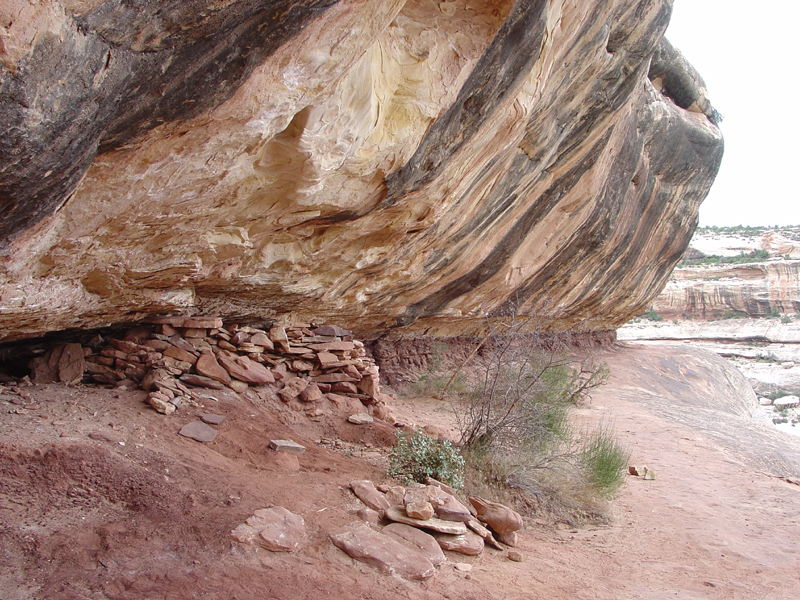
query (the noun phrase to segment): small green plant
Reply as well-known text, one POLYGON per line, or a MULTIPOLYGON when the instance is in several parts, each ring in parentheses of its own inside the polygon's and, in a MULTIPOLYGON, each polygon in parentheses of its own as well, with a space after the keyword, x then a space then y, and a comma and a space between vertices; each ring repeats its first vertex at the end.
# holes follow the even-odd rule
POLYGON ((677 319, 674 319, 673 322, 675 325, 679 325, 680 323, 681 322, 677 319))
POLYGON ((783 315, 782 317, 781 315, 781 323, 786 324, 788 324, 792 322, 792 320, 791 316, 787 315, 783 315))
POLYGON ((657 313, 654 309, 651 309, 643 315, 645 319, 656 322, 664 320, 663 319, 663 317, 657 313))
POLYGON ((413 436, 408 436, 399 430, 396 435, 398 439, 389 456, 389 466, 387 470, 387 474, 406 483, 421 482, 427 477, 432 477, 447 484, 456 489, 462 489, 464 482, 464 459, 457 449, 453 447, 449 441, 440 441, 425 435, 419 430, 413 436))
POLYGON ((630 451, 621 445, 615 435, 612 427, 601 424, 598 428, 588 434, 585 440, 580 455, 581 462, 589 480, 593 483, 603 497, 613 497, 623 485, 630 457, 630 451))

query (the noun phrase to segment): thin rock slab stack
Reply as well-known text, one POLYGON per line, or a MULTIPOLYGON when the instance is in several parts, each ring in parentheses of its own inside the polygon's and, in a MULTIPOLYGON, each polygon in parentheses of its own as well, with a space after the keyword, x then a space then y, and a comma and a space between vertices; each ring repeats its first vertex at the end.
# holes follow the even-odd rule
MULTIPOLYGON (((281 399, 296 410, 304 410, 310 417, 321 413, 314 405, 324 401, 350 416, 355 413, 394 422, 386 403, 392 399, 381 391, 379 370, 373 359, 367 356, 363 343, 352 338, 352 332, 333 325, 314 328, 306 324, 282 325, 276 324, 267 329, 234 324, 223 326, 223 319, 210 317, 154 317, 127 332, 122 339, 111 338, 101 347, 85 348, 76 343, 60 346, 30 363, 34 379, 40 382, 62 381, 68 383, 80 380, 131 389, 138 386, 150 392, 146 402, 159 412, 171 414, 181 407, 201 403, 196 389, 231 389, 241 394, 250 386, 274 385, 281 399)), ((361 422, 368 424, 367 417, 358 417, 361 422)))
POLYGON ((403 508, 399 506, 395 506, 389 508, 384 511, 384 516, 389 520, 409 525, 416 527, 453 535, 459 535, 467 533, 467 528, 465 524, 460 522, 445 521, 435 517, 425 520, 416 519, 408 516, 403 508))

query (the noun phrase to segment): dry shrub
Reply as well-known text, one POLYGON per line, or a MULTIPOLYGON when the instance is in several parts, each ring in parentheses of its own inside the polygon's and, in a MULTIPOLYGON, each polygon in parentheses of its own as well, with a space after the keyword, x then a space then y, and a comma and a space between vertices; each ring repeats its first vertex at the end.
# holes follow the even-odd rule
POLYGON ((460 375, 468 382, 467 391, 455 394, 449 389, 461 437, 462 453, 466 461, 466 487, 471 494, 485 495, 511 502, 524 512, 539 514, 555 521, 564 521, 573 526, 588 522, 604 522, 608 513, 608 502, 623 482, 628 455, 616 442, 611 427, 603 425, 578 437, 571 428, 570 409, 589 396, 590 391, 607 380, 608 368, 589 357, 577 361, 570 356, 570 334, 552 334, 542 327, 543 319, 520 318, 513 312, 502 318, 487 319, 489 332, 479 348, 462 367, 460 375))

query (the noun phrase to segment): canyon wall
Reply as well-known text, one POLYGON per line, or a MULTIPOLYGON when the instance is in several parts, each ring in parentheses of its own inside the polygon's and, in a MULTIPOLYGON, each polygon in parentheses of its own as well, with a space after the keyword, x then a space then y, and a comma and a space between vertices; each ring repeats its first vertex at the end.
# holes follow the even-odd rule
POLYGON ((780 313, 792 315, 800 313, 800 260, 784 260, 767 262, 715 267, 705 266, 679 268, 674 271, 672 279, 653 303, 653 308, 658 314, 671 319, 689 318, 696 319, 716 319, 733 316, 765 317, 780 313))
POLYGON ((390 332, 446 336, 478 332, 487 316, 515 307, 541 315, 552 329, 609 330, 644 311, 665 284, 695 230, 698 208, 718 171, 724 144, 701 78, 663 37, 671 11, 671 0, 273 0, 61 0, 7 0, 0 9, 0 195, 0 342, 54 331, 136 321, 152 314, 216 315, 243 320, 293 313, 302 320, 334 321, 363 335, 390 332))

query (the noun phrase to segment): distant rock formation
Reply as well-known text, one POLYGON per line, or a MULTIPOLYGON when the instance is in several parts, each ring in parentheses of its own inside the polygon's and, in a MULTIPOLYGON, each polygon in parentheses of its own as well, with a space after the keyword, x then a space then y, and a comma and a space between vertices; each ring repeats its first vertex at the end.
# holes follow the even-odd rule
POLYGON ((800 243, 794 238, 800 238, 800 227, 787 227, 782 230, 768 230, 757 232, 752 227, 746 235, 731 233, 714 233, 707 229, 695 235, 685 257, 701 263, 704 256, 721 256, 732 262, 678 267, 666 287, 653 303, 653 309, 664 318, 718 319, 726 317, 758 317, 800 314, 800 259, 800 243), (754 250, 768 251, 772 258, 759 262, 736 264, 736 255, 754 250))
POLYGON ((674 280, 670 282, 653 303, 653 308, 660 316, 671 318, 716 319, 733 316, 763 317, 778 314, 800 314, 800 260, 746 264, 711 268, 680 268, 673 273, 674 280))
POLYGON ((0 139, 0 342, 72 327, 93 327, 160 314, 218 315, 243 321, 293 311, 300 320, 329 319, 362 333, 395 331, 447 336, 479 330, 484 316, 514 305, 545 315, 552 328, 613 329, 644 310, 663 287, 697 224, 697 210, 718 171, 724 145, 701 79, 664 39, 672 0, 545 1, 317 0, 158 2, 154 0, 12 2, 0 10, 0 114, 5 130, 0 139))

